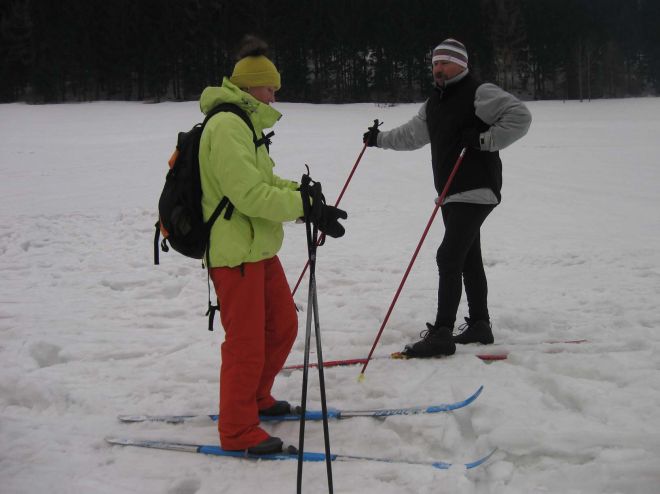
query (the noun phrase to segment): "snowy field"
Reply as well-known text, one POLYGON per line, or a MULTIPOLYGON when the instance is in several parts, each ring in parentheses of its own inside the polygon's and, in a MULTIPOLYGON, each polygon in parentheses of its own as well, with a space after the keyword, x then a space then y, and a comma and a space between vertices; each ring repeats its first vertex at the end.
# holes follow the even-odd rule
MULTIPOLYGON (((357 382, 358 366, 326 370, 328 404, 340 408, 393 407, 442 403, 463 399, 483 383, 485 390, 474 404, 453 413, 385 419, 358 418, 330 424, 333 452, 420 461, 443 460, 460 464, 499 448, 486 465, 467 472, 461 465, 444 472, 423 466, 355 461, 333 464, 335 493, 652 494, 660 490, 660 99, 649 98, 590 102, 530 102, 534 121, 528 136, 503 152, 504 172, 503 202, 486 221, 482 236, 496 343, 510 351, 508 360, 486 364, 472 355, 490 348, 460 348, 454 357, 438 360, 372 360, 363 383, 357 382), (583 344, 547 344, 548 340, 588 339, 583 344)), ((5 493, 295 493, 296 462, 257 462, 107 445, 103 438, 110 435, 218 444, 215 425, 202 420, 183 425, 117 423, 118 413, 217 413, 220 329, 206 331, 206 276, 199 263, 174 253, 162 254, 160 267, 151 263, 157 200, 177 133, 200 119, 196 102, 157 104, 107 102, 48 106, 0 105, 0 275, 0 492, 5 493)), ((429 147, 413 153, 367 149, 341 205, 349 212, 346 236, 320 248, 317 271, 324 356, 327 360, 366 356, 434 205, 429 147)), ((307 162, 332 204, 362 148, 361 134, 378 117, 387 129, 409 120, 419 105, 384 107, 368 104, 338 106, 277 103, 283 114, 271 150, 280 176, 299 179, 307 162)), ((439 217, 431 230, 375 353, 381 356, 403 348, 434 318, 437 276, 434 254, 444 231, 439 217)), ((306 261, 304 226, 287 224, 281 257, 292 286, 306 261)), ((300 398, 302 372, 292 372, 276 380, 275 396, 297 402, 300 398)), ((325 464, 305 464, 303 492, 326 493, 325 464)), ((323 450, 323 437, 320 423, 307 424, 307 450, 323 450)), ((297 443, 298 424, 286 423, 267 427, 286 442, 297 443)), ((300 333, 288 363, 302 362, 305 313, 300 314, 300 333)), ((318 381, 312 372, 309 407, 319 407, 318 381)), ((295 296, 298 303, 306 304, 306 283, 295 296)), ((463 300, 458 318, 467 315, 463 300)))

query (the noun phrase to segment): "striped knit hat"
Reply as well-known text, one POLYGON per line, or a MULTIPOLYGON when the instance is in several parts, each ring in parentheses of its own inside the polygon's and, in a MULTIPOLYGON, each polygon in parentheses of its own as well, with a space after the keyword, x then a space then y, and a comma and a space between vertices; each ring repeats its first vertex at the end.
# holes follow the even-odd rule
POLYGON ((432 55, 432 62, 441 61, 447 61, 455 63, 460 66, 467 68, 468 64, 468 55, 465 47, 461 42, 450 38, 445 40, 434 49, 432 55))

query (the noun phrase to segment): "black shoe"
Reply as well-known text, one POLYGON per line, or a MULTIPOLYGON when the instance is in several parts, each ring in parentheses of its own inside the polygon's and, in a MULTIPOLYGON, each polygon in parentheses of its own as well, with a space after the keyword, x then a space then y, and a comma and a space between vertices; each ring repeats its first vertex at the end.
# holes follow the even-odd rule
POLYGON ((283 442, 280 438, 271 436, 254 446, 247 448, 247 453, 257 455, 273 454, 282 452, 283 442))
POLYGON ((453 337, 453 341, 457 344, 467 344, 471 343, 492 344, 494 341, 491 324, 489 320, 481 320, 473 321, 466 317, 465 319, 466 323, 459 326, 458 330, 461 332, 453 337))
POLYGON ((276 416, 287 415, 292 413, 292 408, 289 402, 285 401, 276 401, 275 404, 268 408, 260 411, 259 412, 260 415, 269 416, 276 416))
POLYGON ((455 344, 452 340, 452 332, 450 327, 437 327, 427 322, 427 330, 420 332, 421 340, 413 344, 406 345, 405 349, 403 350, 402 354, 410 358, 425 358, 439 356, 446 356, 453 355, 456 350, 455 344))

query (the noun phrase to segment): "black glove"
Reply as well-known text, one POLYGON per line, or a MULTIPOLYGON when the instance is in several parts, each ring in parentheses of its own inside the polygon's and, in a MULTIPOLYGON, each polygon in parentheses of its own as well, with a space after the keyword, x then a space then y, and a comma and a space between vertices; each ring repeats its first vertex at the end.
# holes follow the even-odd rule
POLYGON ((377 140, 378 135, 380 131, 379 131, 378 127, 383 124, 376 119, 373 126, 368 128, 367 132, 363 134, 363 143, 370 147, 378 147, 377 140))
POLYGON ((331 206, 326 205, 320 182, 312 182, 308 175, 303 175, 300 190, 303 202, 303 206, 307 219, 317 227, 321 232, 330 237, 337 238, 344 235, 345 230, 338 220, 347 218, 347 213, 341 209, 331 206))
POLYGON ((464 147, 468 148, 481 149, 480 138, 480 133, 477 129, 473 127, 469 127, 462 130, 461 135, 461 143, 464 147))
MULTIPOLYGON (((347 213, 343 210, 333 206, 323 204, 318 209, 317 218, 312 220, 316 225, 320 231, 326 235, 334 238, 338 238, 343 236, 345 232, 345 228, 339 223, 338 219, 347 219, 347 213)), ((313 211, 317 209, 316 207, 313 207, 313 211)))

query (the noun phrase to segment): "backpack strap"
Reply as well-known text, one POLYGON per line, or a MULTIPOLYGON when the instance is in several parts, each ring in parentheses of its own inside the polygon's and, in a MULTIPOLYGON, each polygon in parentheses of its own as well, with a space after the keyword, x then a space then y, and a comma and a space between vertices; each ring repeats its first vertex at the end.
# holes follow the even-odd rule
POLYGON ((269 148, 271 144, 271 137, 275 135, 275 131, 272 131, 266 135, 265 136, 262 132, 262 138, 255 141, 255 146, 258 147, 261 145, 265 145, 267 152, 269 152, 269 148))
MULTIPOLYGON (((208 318, 208 330, 213 332, 213 325, 215 313, 219 311, 219 300, 215 305, 211 303, 210 262, 210 239, 212 226, 225 208, 224 220, 229 220, 234 210, 234 206, 227 197, 223 197, 206 224, 208 225, 209 238, 207 244, 206 259, 208 292, 209 298, 207 314, 208 318)), ((256 131, 248 115, 239 106, 229 103, 222 103, 211 109, 207 114, 202 126, 204 127, 211 117, 221 112, 230 112, 241 118, 251 131, 253 135, 253 142, 255 146, 255 151, 260 145, 265 145, 268 152, 269 149, 270 139, 275 132, 270 133, 265 137, 262 132, 262 139, 257 139, 256 131)))
MULTIPOLYGON (((258 140, 254 126, 246 112, 237 105, 232 103, 222 103, 212 108, 207 114, 203 123, 202 124, 202 128, 204 128, 209 120, 215 115, 221 112, 229 112, 234 114, 240 118, 249 128, 253 135, 253 141, 256 150, 260 145, 265 145, 268 152, 271 142, 270 138, 274 135, 274 132, 270 132, 267 136, 262 133, 262 138, 258 140)), ((227 201, 224 219, 229 220, 233 214, 234 206, 230 201, 227 201)), ((216 213, 219 213, 224 208, 219 205, 218 208, 209 221, 209 229, 213 226, 213 222, 217 219, 216 213)), ((225 199, 224 197, 221 204, 225 199)))
MULTIPOLYGON (((227 197, 223 197, 218 205, 209 219, 207 223, 209 230, 210 235, 210 230, 213 225, 221 213, 223 209, 231 203, 227 197)), ((225 219, 229 219, 226 213, 225 215, 225 219)))
POLYGON ((210 247, 211 229, 213 225, 222 212, 222 210, 227 206, 227 210, 225 213, 225 219, 229 220, 233 211, 233 206, 227 197, 223 197, 206 224, 208 228, 208 236, 206 254, 205 258, 206 262, 207 272, 208 300, 208 309, 206 313, 208 317, 208 330, 213 332, 213 323, 216 311, 219 311, 219 301, 214 305, 212 304, 211 299, 210 265, 210 247))
MULTIPOLYGON (((242 119, 245 124, 249 127, 253 135, 253 141, 256 148, 265 143, 262 139, 258 139, 252 122, 246 112, 237 105, 232 103, 222 103, 212 108, 208 113, 202 125, 205 126, 209 119, 218 113, 223 112, 227 112, 232 113, 242 119)), ((270 140, 268 140, 268 145, 270 144, 270 140)), ((271 136, 274 132, 268 135, 271 136)))

